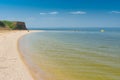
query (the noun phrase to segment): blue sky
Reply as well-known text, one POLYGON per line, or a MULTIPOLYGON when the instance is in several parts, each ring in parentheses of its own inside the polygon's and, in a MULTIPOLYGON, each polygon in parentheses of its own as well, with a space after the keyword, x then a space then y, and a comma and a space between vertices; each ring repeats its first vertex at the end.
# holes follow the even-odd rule
POLYGON ((38 28, 55 27, 60 27, 58 28, 65 27, 69 28, 74 27, 120 27, 120 0, 0 0, 0 19, 3 20, 22 21, 26 22, 28 28, 32 28, 31 27, 35 28, 40 27, 38 28))

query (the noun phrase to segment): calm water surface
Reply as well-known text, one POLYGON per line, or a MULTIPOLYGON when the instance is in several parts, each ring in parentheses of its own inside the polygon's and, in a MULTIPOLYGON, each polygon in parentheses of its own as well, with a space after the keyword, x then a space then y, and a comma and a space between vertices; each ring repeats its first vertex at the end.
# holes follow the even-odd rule
POLYGON ((20 49, 22 51, 23 55, 27 61, 29 65, 33 71, 38 80, 120 80, 120 33, 119 31, 115 32, 104 32, 104 33, 92 31, 81 31, 83 32, 75 31, 47 31, 43 32, 39 32, 30 34, 25 36, 19 41, 20 49))

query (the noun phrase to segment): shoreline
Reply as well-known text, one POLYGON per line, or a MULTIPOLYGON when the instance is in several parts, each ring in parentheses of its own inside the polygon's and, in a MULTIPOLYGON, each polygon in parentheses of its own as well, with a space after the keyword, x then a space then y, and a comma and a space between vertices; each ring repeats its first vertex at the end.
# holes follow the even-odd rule
POLYGON ((27 64, 23 57, 22 56, 18 48, 18 40, 23 36, 33 32, 38 32, 36 31, 29 31, 29 32, 25 30, 26 31, 20 31, 16 30, 14 31, 4 31, 0 32, 0 45, 1 43, 0 48, 0 76, 1 80, 35 80, 34 76, 33 76, 31 71, 30 70, 28 65, 27 67, 27 64))
POLYGON ((20 47, 19 44, 19 40, 26 35, 29 34, 36 32, 44 32, 41 30, 30 30, 27 34, 23 35, 20 37, 19 38, 17 41, 17 48, 19 52, 19 55, 22 61, 27 68, 29 72, 33 79, 33 80, 37 80, 37 79, 34 74, 34 73, 29 65, 22 54, 23 54, 19 47, 20 47))

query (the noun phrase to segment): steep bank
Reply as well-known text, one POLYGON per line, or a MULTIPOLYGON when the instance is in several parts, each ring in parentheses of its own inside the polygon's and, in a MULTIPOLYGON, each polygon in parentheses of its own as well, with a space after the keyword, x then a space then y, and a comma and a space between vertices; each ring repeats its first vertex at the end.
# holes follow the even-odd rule
POLYGON ((15 21, 0 21, 0 29, 15 30, 27 30, 25 22, 15 21))

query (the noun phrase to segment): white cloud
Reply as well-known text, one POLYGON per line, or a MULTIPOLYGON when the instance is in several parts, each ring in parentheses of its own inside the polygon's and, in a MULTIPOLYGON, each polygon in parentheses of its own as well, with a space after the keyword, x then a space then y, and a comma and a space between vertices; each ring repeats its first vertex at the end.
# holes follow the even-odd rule
POLYGON ((87 13, 83 11, 76 11, 74 12, 70 12, 70 14, 78 15, 85 14, 87 13))
POLYGON ((60 12, 55 11, 53 12, 48 12, 44 13, 46 12, 41 12, 40 15, 47 15, 45 14, 50 15, 55 15, 59 13, 60 12))
POLYGON ((120 11, 111 11, 111 13, 120 14, 120 11))
POLYGON ((40 15, 44 15, 48 13, 40 13, 40 15))
POLYGON ((60 12, 51 12, 47 14, 55 15, 59 13, 60 12))

